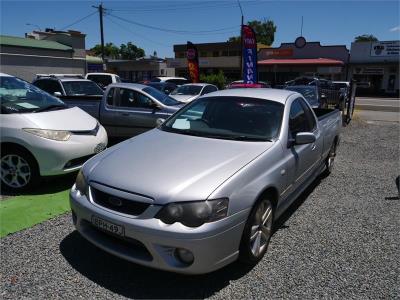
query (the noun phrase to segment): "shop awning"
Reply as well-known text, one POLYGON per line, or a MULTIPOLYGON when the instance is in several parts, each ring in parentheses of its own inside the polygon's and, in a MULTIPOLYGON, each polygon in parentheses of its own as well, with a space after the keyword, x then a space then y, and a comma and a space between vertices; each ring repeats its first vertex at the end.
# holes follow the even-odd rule
POLYGON ((258 65, 320 65, 339 66, 343 66, 344 62, 343 61, 325 58, 317 58, 313 59, 269 59, 258 61, 258 65))

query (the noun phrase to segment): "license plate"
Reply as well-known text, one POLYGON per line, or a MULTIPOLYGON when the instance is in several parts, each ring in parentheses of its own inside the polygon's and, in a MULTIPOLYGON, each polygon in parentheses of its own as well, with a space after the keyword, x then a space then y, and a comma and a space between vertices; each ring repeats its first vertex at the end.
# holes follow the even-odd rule
POLYGON ((120 236, 124 236, 124 228, 123 226, 114 224, 110 222, 104 220, 93 215, 91 220, 93 225, 103 230, 120 236))

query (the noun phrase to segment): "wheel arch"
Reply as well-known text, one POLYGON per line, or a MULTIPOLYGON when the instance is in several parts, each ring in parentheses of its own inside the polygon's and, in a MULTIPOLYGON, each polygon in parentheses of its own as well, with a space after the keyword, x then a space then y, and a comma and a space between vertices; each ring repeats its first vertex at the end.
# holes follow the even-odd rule
POLYGON ((268 186, 261 191, 253 204, 253 208, 255 204, 262 199, 268 198, 271 202, 273 206, 274 210, 276 210, 278 204, 279 198, 279 193, 278 189, 274 186, 268 186))
POLYGON ((25 153, 31 157, 36 164, 36 166, 38 169, 39 171, 39 164, 37 160, 31 151, 30 151, 25 147, 24 146, 17 143, 11 142, 2 142, 0 145, 0 154, 4 151, 10 149, 17 149, 25 153))

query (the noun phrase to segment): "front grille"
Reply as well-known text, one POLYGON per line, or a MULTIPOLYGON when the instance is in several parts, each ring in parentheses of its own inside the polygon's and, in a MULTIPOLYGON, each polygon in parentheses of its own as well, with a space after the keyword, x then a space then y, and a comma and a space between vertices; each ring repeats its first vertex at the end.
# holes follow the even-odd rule
POLYGON ((84 234, 90 238, 100 243, 104 247, 108 249, 113 250, 130 257, 136 259, 147 261, 152 261, 153 257, 147 249, 144 244, 137 240, 132 238, 117 236, 110 233, 102 230, 94 226, 89 222, 85 220, 81 220, 80 224, 84 234))
POLYGON ((89 155, 73 159, 69 161, 65 164, 64 169, 67 169, 77 167, 83 165, 87 160, 93 156, 94 156, 94 154, 90 154, 92 155, 89 155))
POLYGON ((91 188, 92 201, 101 206, 117 212, 135 216, 142 214, 146 210, 150 204, 126 199, 109 194, 96 189, 92 187, 91 188))

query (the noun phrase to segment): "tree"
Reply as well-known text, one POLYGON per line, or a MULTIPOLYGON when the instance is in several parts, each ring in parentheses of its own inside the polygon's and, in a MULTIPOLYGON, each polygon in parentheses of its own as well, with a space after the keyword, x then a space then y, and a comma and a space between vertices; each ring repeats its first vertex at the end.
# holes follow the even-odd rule
MULTIPOLYGON (((104 47, 104 53, 105 57, 111 58, 115 59, 119 57, 119 48, 115 45, 112 43, 106 43, 104 47)), ((102 45, 98 44, 91 49, 90 50, 94 52, 96 56, 101 56, 101 46, 102 45)))
POLYGON ((220 70, 218 74, 211 74, 207 75, 203 74, 200 74, 200 82, 202 82, 216 85, 219 89, 223 89, 224 88, 226 83, 226 79, 222 70, 220 70))
POLYGON ((374 35, 370 34, 363 34, 365 35, 356 36, 354 40, 354 42, 374 42, 378 41, 378 37, 377 39, 374 35))
MULTIPOLYGON (((251 26, 255 32, 257 40, 257 42, 264 44, 268 46, 271 46, 274 41, 274 36, 277 28, 272 20, 266 20, 262 21, 255 20, 247 22, 247 25, 251 26)), ((227 42, 240 42, 240 36, 236 36, 234 37, 230 37, 227 42)))
POLYGON ((142 57, 146 56, 145 55, 145 51, 141 48, 138 47, 130 42, 129 42, 125 45, 126 44, 121 44, 120 49, 120 57, 123 59, 130 59, 130 60, 142 57))

